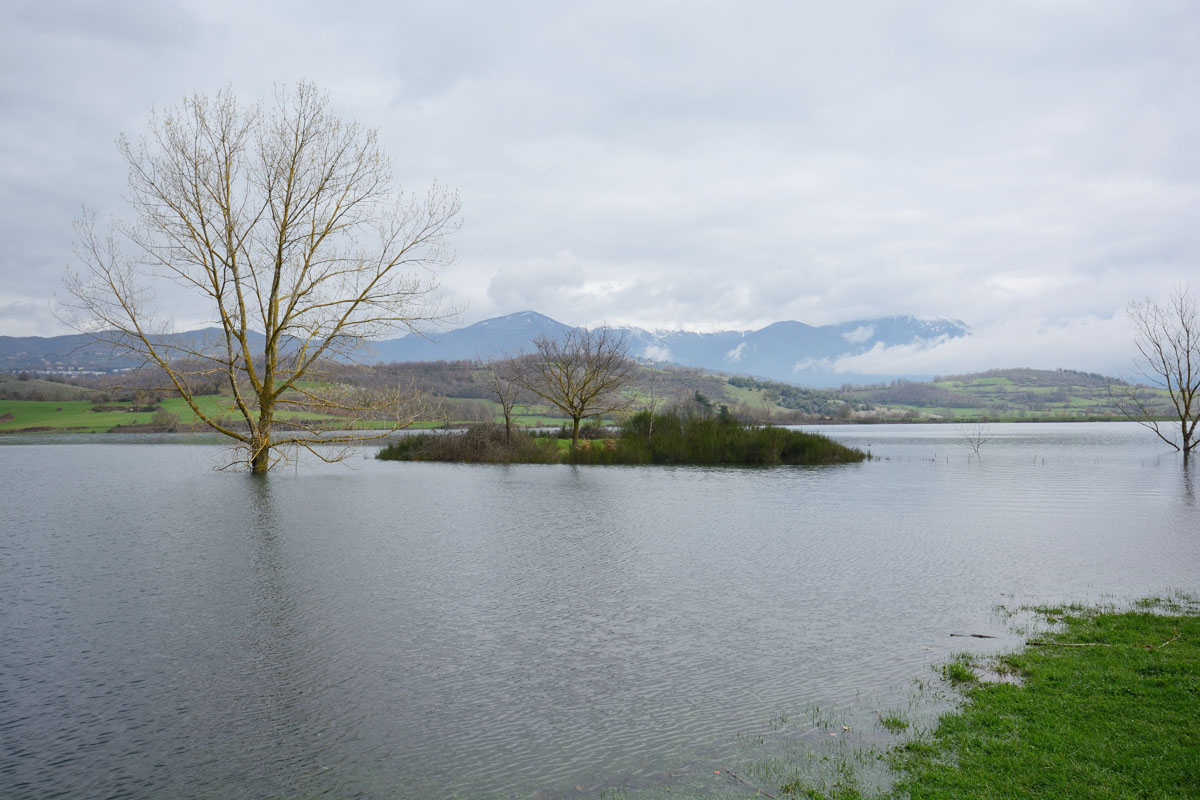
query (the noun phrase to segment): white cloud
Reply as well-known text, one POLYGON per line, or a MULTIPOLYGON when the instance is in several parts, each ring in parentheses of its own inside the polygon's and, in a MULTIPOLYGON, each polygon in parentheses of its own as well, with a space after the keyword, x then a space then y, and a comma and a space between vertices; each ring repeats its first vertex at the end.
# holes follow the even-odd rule
POLYGON ((878 344, 865 353, 839 359, 830 366, 837 371, 865 374, 918 374, 939 375, 969 373, 995 368, 1075 369, 1112 375, 1128 374, 1132 368, 1130 359, 1132 330, 1122 311, 1107 317, 1086 316, 1052 323, 1028 318, 1016 318, 998 322, 975 331, 970 336, 944 339, 931 346, 913 344, 888 347, 878 344))
POLYGON ((853 330, 843 334, 843 338, 850 343, 860 344, 870 340, 874 335, 874 326, 864 325, 858 327, 853 330))
POLYGON ((0 330, 0 335, 19 337, 34 336, 52 336, 61 333, 60 327, 52 315, 49 301, 30 297, 18 296, 0 292, 0 323, 4 323, 0 330))
POLYGON ((807 370, 829 371, 833 370, 842 371, 846 370, 838 370, 837 364, 831 359, 827 357, 818 359, 809 357, 796 361, 793 366, 793 372, 801 372, 807 370))
POLYGON ((669 348, 663 345, 647 345, 641 353, 640 357, 651 361, 660 362, 666 362, 671 360, 671 354, 669 348))
MULTIPOLYGON (((418 191, 435 178, 462 193, 465 227, 455 240, 459 263, 441 273, 446 300, 464 308, 462 323, 532 308, 568 323, 703 331, 757 328, 783 318, 821 325, 897 314, 964 319, 977 335, 924 352, 865 354, 881 362, 971 362, 989 368, 1042 359, 1066 367, 1104 360, 1070 332, 1098 335, 1098 321, 1142 294, 1160 297, 1200 264, 1200 117, 1192 79, 1200 70, 1195 11, 1190 2, 1074 4, 799 4, 768 0, 678 8, 619 0, 598 6, 535 1, 515 7, 453 1, 437 4, 366 2, 339 7, 303 2, 208 0, 154 5, 114 0, 100 13, 80 0, 51 12, 35 0, 12 0, 0 9, 0 284, 15 297, 49 298, 71 256, 71 219, 84 201, 104 211, 120 208, 124 171, 112 142, 118 132, 140 133, 151 108, 171 106, 191 91, 212 92, 228 83, 249 99, 303 76, 329 88, 337 111, 377 128, 403 182, 418 191)), ((0 333, 62 331, 48 312, 0 305, 0 333)), ((205 320, 208 310, 175 300, 167 315, 179 320, 205 320)), ((1130 348, 1114 335, 1111 361, 1130 348)))

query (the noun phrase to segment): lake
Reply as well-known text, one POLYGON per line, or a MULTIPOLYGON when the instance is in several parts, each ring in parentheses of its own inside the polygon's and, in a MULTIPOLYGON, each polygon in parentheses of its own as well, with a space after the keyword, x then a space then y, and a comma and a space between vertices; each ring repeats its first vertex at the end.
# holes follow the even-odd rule
POLYGON ((954 425, 845 426, 822 430, 873 455, 862 464, 815 468, 491 466, 380 462, 361 454, 346 465, 308 465, 260 478, 220 471, 223 449, 187 436, 7 437, 0 441, 0 789, 2 797, 240 798, 631 797, 687 792, 719 797, 754 794, 714 773, 751 760, 747 747, 826 747, 819 708, 848 721, 847 741, 875 743, 874 714, 910 703, 915 680, 933 680, 934 666, 961 650, 991 652, 1020 644, 1003 610, 1031 603, 1122 601, 1200 588, 1199 473, 1136 424, 993 424, 977 458, 954 425), (777 735, 785 718, 807 721, 777 735))

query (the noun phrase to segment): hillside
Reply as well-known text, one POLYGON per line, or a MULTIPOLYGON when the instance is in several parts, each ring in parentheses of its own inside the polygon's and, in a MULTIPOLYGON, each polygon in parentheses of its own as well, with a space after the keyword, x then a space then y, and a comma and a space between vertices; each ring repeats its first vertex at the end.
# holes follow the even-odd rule
POLYGON ((918 418, 954 419, 959 418, 1027 419, 1122 418, 1109 397, 1109 386, 1125 385, 1121 381, 1096 374, 1067 370, 998 369, 976 374, 939 377, 929 382, 895 381, 889 384, 853 388, 847 394, 862 403, 872 405, 893 415, 898 413, 918 418))
POLYGON ((35 378, 27 375, 16 376, 0 371, 0 399, 7 400, 40 401, 56 401, 88 399, 95 394, 95 389, 66 383, 35 378))
MULTIPOLYGON (((1118 420, 1123 418, 1109 400, 1108 387, 1121 382, 1099 375, 1068 370, 1045 371, 1025 369, 992 370, 984 373, 940 377, 930 382, 901 381, 835 390, 806 388, 780 382, 712 373, 694 368, 638 366, 626 391, 632 407, 676 408, 693 413, 715 413, 724 405, 740 420, 753 423, 796 424, 843 422, 961 421, 1118 420)), ((0 432, 47 426, 60 430, 81 424, 37 410, 43 404, 52 412, 65 401, 76 401, 82 411, 99 401, 94 410, 120 414, 116 405, 146 410, 172 395, 147 388, 157 384, 149 373, 126 373, 114 376, 82 376, 71 379, 76 385, 0 374, 0 432)), ((334 381, 367 388, 409 386, 437 399, 430 423, 496 421, 500 412, 486 382, 486 366, 471 360, 379 364, 373 367, 337 366, 334 381)), ((519 424, 531 425, 559 424, 558 412, 541 404, 519 405, 519 424)), ((105 429, 95 415, 86 415, 90 429, 105 429)), ((228 405, 228 399, 214 395, 204 401, 228 405)), ((189 422, 191 413, 180 407, 182 423, 189 422)), ((1165 395, 1160 393, 1160 409, 1168 415, 1165 395)), ((113 417, 109 425, 120 424, 124 418, 113 417)))

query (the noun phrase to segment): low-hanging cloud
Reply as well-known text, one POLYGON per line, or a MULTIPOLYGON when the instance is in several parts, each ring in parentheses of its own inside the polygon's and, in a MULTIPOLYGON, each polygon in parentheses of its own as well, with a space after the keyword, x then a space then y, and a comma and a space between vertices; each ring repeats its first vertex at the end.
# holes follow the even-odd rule
POLYGON ((964 374, 995 368, 1073 369, 1117 376, 1129 374, 1132 364, 1132 329, 1123 311, 1107 317, 1086 316, 1052 323, 1036 319, 1016 318, 995 323, 959 338, 944 338, 932 345, 910 344, 888 347, 878 344, 865 353, 841 358, 826 365, 838 372, 887 375, 917 374, 928 375, 964 374))

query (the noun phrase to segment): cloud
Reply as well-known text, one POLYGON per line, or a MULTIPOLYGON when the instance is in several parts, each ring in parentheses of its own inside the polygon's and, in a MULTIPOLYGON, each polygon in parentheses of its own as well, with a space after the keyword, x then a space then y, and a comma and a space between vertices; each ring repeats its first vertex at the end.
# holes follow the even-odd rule
POLYGON ((864 325, 858 327, 853 330, 846 333, 842 334, 843 338, 848 342, 858 344, 868 341, 874 336, 874 326, 864 325))
MULTIPOLYGON (((402 182, 418 192, 435 178, 462 193, 465 226, 454 242, 460 261, 441 273, 444 294, 466 323, 531 308, 573 325, 635 325, 649 329, 746 330, 789 318, 816 325, 902 314, 963 319, 977 332, 971 345, 949 342, 933 351, 948 360, 996 359, 986 368, 1041 357, 1102 359, 1056 331, 1101 318, 1141 295, 1162 296, 1200 262, 1200 119, 1192 79, 1200 70, 1190 3, 1016 4, 803 4, 757 0, 737 7, 705 4, 688 9, 616 0, 600 6, 533 1, 514 8, 474 3, 325 5, 309 2, 208 0, 154 5, 115 0, 98 12, 81 0, 55 12, 31 0, 13 0, 0 11, 0 283, 19 297, 49 298, 71 256, 70 221, 83 201, 105 212, 122 210, 123 168, 112 142, 119 131, 142 132, 149 110, 230 85, 248 100, 303 77, 329 88, 337 112, 377 128, 402 182), (1032 344, 1013 321, 1047 332, 1032 344)), ((172 300, 167 315, 187 321, 212 316, 201 304, 172 300)), ((889 351, 877 358, 919 362, 933 355, 889 351)), ((38 322, 11 323, 48 331, 57 323, 46 313, 38 322)))
POLYGON ((640 357, 651 361, 660 362, 666 362, 671 360, 671 354, 669 348, 663 345, 647 345, 641 353, 640 357))
POLYGON ((865 353, 841 358, 825 365, 839 372, 888 375, 911 374, 940 375, 970 373, 995 368, 1073 369, 1117 376, 1129 374, 1132 364, 1132 329, 1123 312, 1114 312, 1108 317, 1086 316, 1055 322, 1025 318, 1016 318, 995 323, 964 337, 944 339, 930 346, 915 344, 886 347, 879 343, 865 353))
POLYGON ((53 320, 49 301, 0 293, 0 335, 19 337, 30 336, 52 336, 62 333, 56 319, 52 324, 47 322, 47 318, 53 320))

